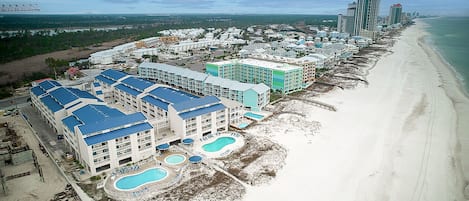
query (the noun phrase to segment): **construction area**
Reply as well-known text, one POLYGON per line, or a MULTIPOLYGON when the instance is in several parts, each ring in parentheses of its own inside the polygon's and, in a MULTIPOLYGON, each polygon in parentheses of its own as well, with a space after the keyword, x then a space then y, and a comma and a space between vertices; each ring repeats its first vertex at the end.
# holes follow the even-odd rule
POLYGON ((0 200, 79 200, 74 190, 67 183, 44 148, 37 139, 29 125, 18 113, 0 117, 0 200))

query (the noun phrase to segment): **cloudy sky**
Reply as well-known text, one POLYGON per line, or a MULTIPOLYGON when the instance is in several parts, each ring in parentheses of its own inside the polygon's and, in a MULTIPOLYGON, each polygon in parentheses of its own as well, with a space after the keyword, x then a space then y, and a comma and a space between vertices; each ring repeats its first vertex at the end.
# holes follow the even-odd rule
MULTIPOLYGON (((254 13, 259 14, 336 14, 344 12, 348 3, 353 0, 36 0, 41 9, 41 13, 67 13, 71 14, 80 13, 92 13, 96 14, 117 13, 145 13, 151 14, 186 13, 216 13, 239 14, 250 14, 254 13)), ((405 11, 417 11, 423 14, 452 15, 462 15, 469 16, 469 0, 381 0, 380 8, 380 15, 387 15, 390 5, 396 3, 401 3, 405 11)))

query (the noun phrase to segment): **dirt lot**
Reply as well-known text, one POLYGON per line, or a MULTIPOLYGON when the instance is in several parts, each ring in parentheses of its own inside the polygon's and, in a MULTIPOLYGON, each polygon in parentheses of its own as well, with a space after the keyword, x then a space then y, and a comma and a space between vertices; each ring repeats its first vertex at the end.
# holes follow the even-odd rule
POLYGON ((18 60, 3 64, 0 64, 0 84, 3 84, 16 81, 17 79, 21 79, 24 73, 28 74, 34 72, 40 71, 43 72, 48 73, 48 68, 45 62, 45 58, 51 57, 57 59, 70 60, 76 58, 88 58, 90 54, 99 51, 112 48, 113 47, 123 43, 128 42, 124 39, 121 39, 103 43, 98 47, 89 46, 85 50, 77 48, 72 48, 67 50, 59 51, 54 52, 30 57, 24 59, 18 60))

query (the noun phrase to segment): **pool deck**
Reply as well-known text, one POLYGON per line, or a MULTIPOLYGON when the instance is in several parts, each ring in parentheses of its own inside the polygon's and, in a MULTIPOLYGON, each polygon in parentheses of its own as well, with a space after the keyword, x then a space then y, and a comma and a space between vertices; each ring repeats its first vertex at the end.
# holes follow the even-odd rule
POLYGON ((230 131, 226 132, 224 132, 213 134, 209 134, 198 140, 196 142, 192 148, 192 150, 198 154, 202 155, 203 157, 212 158, 217 158, 224 157, 232 153, 233 151, 238 149, 244 146, 245 140, 244 142, 244 137, 240 134, 236 132, 230 131), (206 152, 202 147, 203 145, 214 142, 215 141, 221 137, 232 137, 236 139, 236 141, 232 144, 227 145, 220 150, 216 152, 206 152))
POLYGON ((109 197, 118 200, 143 200, 148 199, 155 195, 159 193, 163 190, 171 187, 175 184, 180 181, 181 178, 180 173, 184 167, 188 164, 187 159, 182 163, 175 165, 171 165, 164 162, 164 158, 169 155, 176 154, 180 154, 188 156, 182 152, 174 151, 164 151, 161 155, 154 158, 147 159, 145 162, 141 162, 134 164, 136 165, 125 166, 115 169, 111 175, 106 178, 104 185, 104 189, 109 197), (158 167, 166 169, 168 175, 163 179, 159 181, 146 184, 140 186, 134 189, 130 190, 123 190, 115 188, 115 182, 123 177, 141 173, 149 169, 154 168, 160 168, 158 167), (162 158, 160 161, 157 157, 162 158))
POLYGON ((272 116, 273 113, 268 111, 260 111, 252 112, 254 111, 250 111, 245 113, 251 113, 260 115, 264 116, 260 119, 254 118, 247 116, 243 115, 244 118, 250 119, 255 121, 258 122, 262 121, 267 118, 271 116, 272 116))

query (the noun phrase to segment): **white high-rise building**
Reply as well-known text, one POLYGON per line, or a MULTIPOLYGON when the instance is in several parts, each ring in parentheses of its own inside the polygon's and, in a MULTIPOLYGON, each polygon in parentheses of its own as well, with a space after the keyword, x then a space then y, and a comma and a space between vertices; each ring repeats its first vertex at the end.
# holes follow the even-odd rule
POLYGON ((356 2, 354 2, 349 4, 348 5, 347 12, 345 15, 339 14, 338 17, 338 21, 337 28, 338 32, 343 33, 347 33, 352 34, 354 30, 354 26, 355 14, 357 5, 356 2))
POLYGON ((355 16, 354 30, 353 35, 358 35, 371 38, 376 38, 376 32, 377 28, 376 28, 379 9, 380 0, 358 0, 356 9, 355 16))

